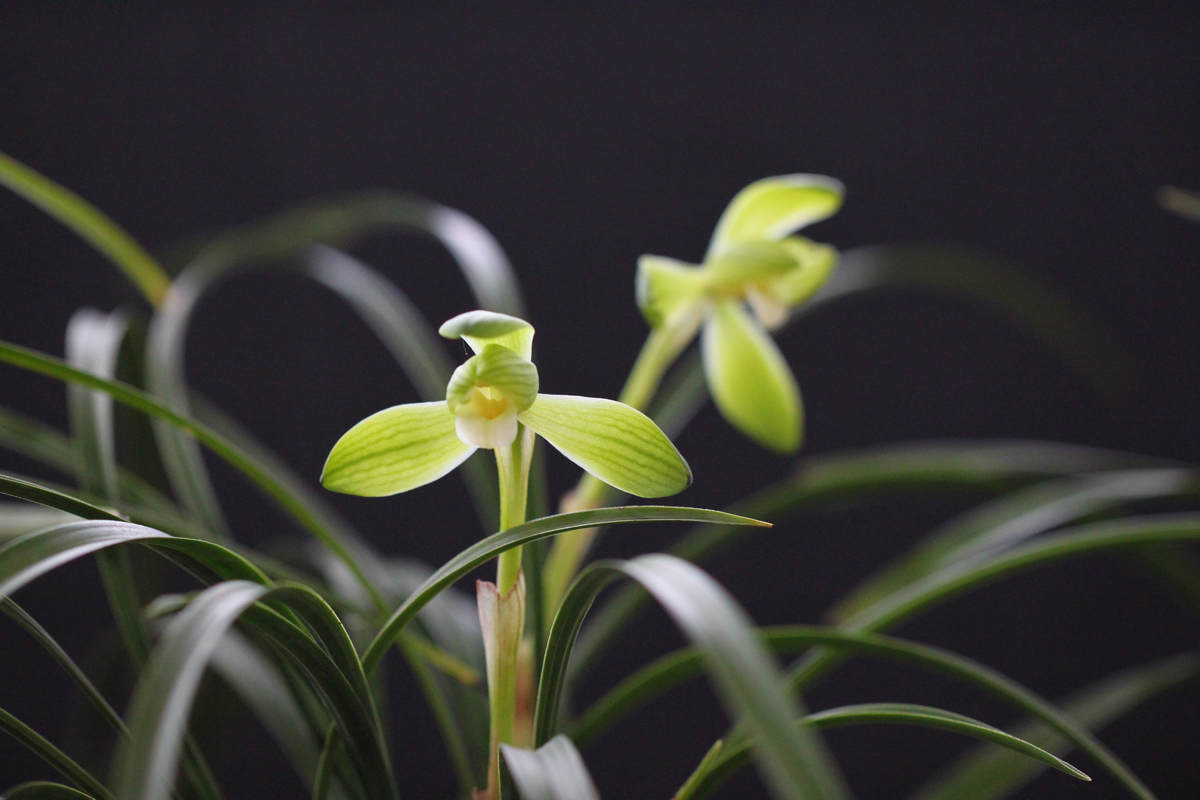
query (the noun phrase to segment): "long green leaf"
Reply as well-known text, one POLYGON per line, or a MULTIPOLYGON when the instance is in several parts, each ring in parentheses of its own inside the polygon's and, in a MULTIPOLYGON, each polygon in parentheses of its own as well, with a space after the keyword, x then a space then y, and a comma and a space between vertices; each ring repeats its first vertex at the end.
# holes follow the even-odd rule
MULTIPOLYGON (((74 474, 76 465, 75 451, 68 437, 50 427, 8 409, 0 408, 0 445, 65 474, 74 474)), ((127 470, 118 468, 118 480, 120 495, 124 498, 141 503, 156 509, 171 510, 178 515, 178 509, 173 501, 137 475, 127 470)))
POLYGON ((339 539, 319 512, 313 510, 291 493, 261 464, 207 427, 170 409, 141 391, 120 382, 108 381, 75 369, 52 357, 8 343, 0 342, 0 361, 62 380, 102 391, 124 404, 163 420, 187 432, 254 482, 345 563, 372 597, 378 598, 378 594, 359 561, 344 542, 339 539))
POLYGON ((171 537, 156 530, 125 522, 100 520, 71 523, 29 534, 0 547, 0 595, 10 595, 34 579, 70 561, 115 545, 136 542, 169 556, 181 556, 220 579, 241 579, 268 584, 267 578, 253 565, 234 552, 211 542, 171 537))
POLYGON ((649 505, 599 509, 561 514, 534 520, 487 537, 466 548, 436 570, 390 617, 364 653, 363 664, 367 675, 372 674, 390 645, 416 614, 445 588, 472 570, 511 548, 547 538, 563 532, 602 525, 642 522, 707 522, 717 524, 764 526, 769 524, 741 516, 703 509, 649 505))
POLYGON ((0 543, 39 529, 78 519, 75 515, 18 502, 14 503, 2 502, 0 506, 0 543))
MULTIPOLYGON (((963 715, 929 706, 898 703, 865 703, 825 710, 806 716, 801 722, 819 729, 824 729, 863 724, 900 724, 927 727, 953 732, 1001 746, 1041 763, 1049 765, 1077 779, 1090 782, 1091 778, 1076 767, 1032 743, 987 724, 963 715)), ((697 783, 692 796, 699 798, 704 797, 739 764, 750 745, 745 742, 723 748, 721 754, 697 783)), ((973 792, 958 797, 977 797, 973 792)))
POLYGON ((316 727, 294 695, 279 667, 264 656, 236 631, 228 631, 214 652, 211 664, 214 671, 232 688, 283 750, 299 777, 310 784, 320 751, 317 736, 325 726, 316 727))
MULTIPOLYGON (((151 328, 147 370, 151 388, 177 410, 187 410, 188 395, 184 381, 184 346, 190 320, 197 303, 225 276, 245 267, 280 263, 314 279, 336 292, 357 312, 397 358, 427 399, 443 395, 450 365, 441 362, 423 319, 401 293, 366 267, 329 249, 317 249, 299 262, 289 260, 318 243, 343 242, 374 231, 398 230, 433 235, 452 253, 483 307, 520 314, 523 310, 520 293, 508 262, 498 245, 478 223, 459 212, 416 198, 385 193, 332 198, 289 211, 213 240, 197 254, 179 276, 151 328)), ((198 451, 188 440, 159 425, 158 429, 163 457, 180 491, 211 525, 223 526, 220 510, 198 451)), ((493 519, 497 501, 485 468, 476 462, 464 472, 481 512, 493 519)))
POLYGON ((123 735, 126 729, 123 720, 99 690, 65 650, 42 625, 9 597, 2 597, 0 601, 0 611, 12 619, 26 631, 67 674, 110 727, 119 735, 123 735))
MULTIPOLYGON (((912 495, 914 491, 995 491, 1021 485, 1038 478, 1136 467, 1165 466, 1167 462, 1115 451, 1052 442, 975 440, 955 442, 934 440, 913 442, 805 458, 791 477, 763 489, 729 508, 732 512, 779 521, 798 511, 842 506, 883 496, 912 495)), ((572 658, 572 676, 581 675, 648 601, 643 592, 632 586, 620 589, 591 617, 572 658)), ((716 526, 700 526, 683 537, 669 552, 695 562, 708 558, 733 541, 730 531, 716 526)))
MULTIPOLYGON (((980 564, 956 565, 935 573, 902 591, 893 594, 845 622, 842 627, 847 632, 876 632, 897 624, 940 602, 1011 574, 1070 558, 1137 546, 1175 543, 1200 539, 1200 514, 1167 514, 1139 517, 1077 526, 997 556, 980 564)), ((793 691, 806 691, 814 682, 845 659, 842 653, 821 649, 802 659, 789 670, 788 682, 793 691)), ((1146 799, 1154 796, 1134 775, 1124 775, 1123 785, 1133 796, 1146 799)), ((721 738, 728 740, 738 731, 721 738)))
POLYGON ((767 652, 755 636, 744 613, 710 576, 690 563, 669 555, 653 554, 626 561, 600 561, 586 567, 568 590, 552 625, 544 656, 535 716, 534 743, 544 742, 557 727, 558 713, 571 646, 587 612, 599 592, 615 578, 626 577, 642 585, 664 609, 703 655, 710 677, 730 716, 743 718, 758 740, 756 752, 764 778, 775 796, 794 798, 837 798, 848 794, 817 738, 806 728, 793 725, 800 713, 798 703, 781 690, 781 677, 767 652))
MULTIPOLYGON (((1098 729, 1161 693, 1200 676, 1200 658, 1195 654, 1184 654, 1121 672, 1083 690, 1061 703, 1064 711, 1082 727, 1098 729)), ((970 751, 941 774, 920 788, 913 796, 922 800, 949 800, 968 796, 975 800, 995 800, 1012 795, 1042 771, 1040 765, 991 747, 982 747, 970 751)), ((1070 746, 1069 740, 1043 722, 1030 720, 1014 730, 1017 735, 1046 749, 1061 750, 1070 746)))
POLYGON ((167 290, 169 279, 161 267, 130 235, 88 202, 8 155, 0 152, 0 183, 18 194, 56 219, 81 237, 122 271, 152 304, 158 304, 167 290))
POLYGON ((45 738, 7 711, 0 709, 0 733, 7 735, 24 746, 77 786, 101 800, 115 800, 114 795, 107 790, 106 786, 45 738))
POLYGON ((952 561, 979 558, 1009 548, 1033 536, 1104 510, 1131 502, 1182 495, 1193 495, 1200 491, 1200 480, 1195 472, 1179 469, 1141 469, 1082 476, 1040 484, 1000 498, 947 523, 925 538, 909 552, 860 585, 829 613, 834 621, 846 618, 952 561))
MULTIPOLYGON (((256 603, 275 597, 298 611, 312 611, 316 596, 305 587, 285 586, 273 589, 246 581, 226 581, 203 591, 167 626, 134 693, 129 714, 130 739, 118 754, 114 778, 118 796, 132 800, 164 800, 170 796, 174 772, 190 709, 207 664, 227 630, 256 603)), ((395 789, 368 706, 369 692, 364 698, 365 680, 358 688, 346 681, 345 649, 336 645, 340 638, 328 624, 317 629, 325 646, 333 648, 332 659, 296 630, 287 640, 286 653, 303 656, 306 669, 328 665, 312 675, 314 689, 331 694, 329 710, 340 722, 359 759, 362 777, 372 797, 395 797, 395 789)), ((273 635, 292 627, 284 618, 259 612, 256 624, 269 626, 273 635)), ((306 622, 312 624, 323 615, 305 613, 306 622)), ((349 657, 359 666, 351 648, 349 657)))
MULTIPOLYGON (((850 633, 827 627, 790 626, 764 629, 759 634, 766 645, 779 652, 791 652, 821 645, 839 652, 846 652, 897 661, 942 674, 981 689, 1034 716, 1066 742, 1070 742, 1094 759, 1120 783, 1138 784, 1126 765, 1083 726, 1029 689, 983 664, 945 650, 901 639, 866 633, 850 633)), ((572 739, 583 746, 626 714, 652 700, 680 683, 701 673, 703 656, 694 648, 686 648, 658 659, 627 678, 594 703, 569 729, 572 739)), ((1034 739, 1048 749, 1058 749, 1059 744, 1049 745, 1034 739)))
POLYGON ((567 737, 559 734, 534 751, 501 744, 500 750, 509 773, 522 800, 600 800, 600 796, 578 751, 567 737))
POLYGON ((94 796, 61 784, 43 781, 35 781, 21 784, 10 789, 0 795, 0 800, 97 800, 94 796))

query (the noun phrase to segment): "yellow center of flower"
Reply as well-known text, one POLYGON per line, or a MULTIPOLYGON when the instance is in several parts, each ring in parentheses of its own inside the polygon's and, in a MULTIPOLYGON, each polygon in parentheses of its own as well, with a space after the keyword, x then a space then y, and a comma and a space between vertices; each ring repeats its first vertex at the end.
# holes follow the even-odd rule
POLYGON ((456 416, 466 416, 489 420, 493 420, 511 409, 511 401, 499 391, 485 384, 476 384, 469 392, 466 402, 459 405, 455 411, 456 416))

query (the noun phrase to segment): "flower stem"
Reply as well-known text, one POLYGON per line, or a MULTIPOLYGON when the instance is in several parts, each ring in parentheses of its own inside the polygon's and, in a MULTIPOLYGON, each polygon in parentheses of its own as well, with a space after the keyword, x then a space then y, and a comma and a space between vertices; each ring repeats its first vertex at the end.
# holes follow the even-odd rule
MULTIPOLYGON (((499 800, 499 744, 514 744, 517 709, 517 688, 519 681, 519 651, 524 627, 525 591, 521 575, 521 547, 503 552, 498 559, 496 585, 480 582, 478 589, 481 622, 487 653, 490 726, 488 781, 485 797, 499 800)), ((511 446, 495 449, 499 480, 500 508, 500 530, 506 530, 525 522, 528 482, 533 446, 533 431, 521 425, 511 446)))
MULTIPOLYGON (((499 530, 507 530, 525 522, 528 488, 528 481, 533 445, 533 432, 521 424, 511 447, 495 449, 499 481, 500 507, 499 530)), ((522 548, 516 547, 503 553, 498 557, 497 588, 503 595, 515 585, 521 565, 522 548)))
MULTIPOLYGON (((646 410, 658 389, 666 372, 695 337, 706 310, 704 304, 697 304, 693 309, 683 311, 664 324, 651 330, 635 362, 619 397, 620 401, 642 411, 646 410)), ((590 527, 569 535, 556 537, 547 557, 542 580, 544 619, 552 618, 570 582, 583 562, 598 530, 590 527)), ((616 491, 585 471, 574 489, 564 496, 560 506, 562 512, 586 510, 602 507, 614 496, 616 491)))

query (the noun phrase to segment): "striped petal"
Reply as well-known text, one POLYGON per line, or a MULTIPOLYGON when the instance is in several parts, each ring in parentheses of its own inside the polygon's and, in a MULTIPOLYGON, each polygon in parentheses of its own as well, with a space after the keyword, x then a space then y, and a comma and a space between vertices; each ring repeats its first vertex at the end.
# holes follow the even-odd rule
POLYGON ((657 497, 675 494, 688 486, 692 479, 690 468, 668 438, 652 420, 632 407, 613 400, 576 396, 539 394, 533 405, 519 416, 520 421, 543 437, 566 457, 597 478, 620 490, 639 497, 657 497))
POLYGON ((802 436, 802 409, 799 388, 785 360, 768 334, 735 300, 717 302, 702 335, 702 356, 708 384, 719 411, 732 425, 763 446, 782 453, 791 453, 799 447, 802 436))
POLYGON ((481 310, 476 310, 458 315, 445 322, 439 329, 439 335, 449 339, 462 338, 478 354, 487 344, 495 344, 505 347, 527 360, 532 357, 532 344, 534 329, 528 322, 516 317, 500 313, 481 310))
POLYGON ((327 458, 321 478, 322 485, 329 490, 363 496, 383 496, 408 491, 438 479, 463 462, 476 449, 459 439, 455 427, 455 419, 444 400, 394 406, 375 413, 356 424, 339 439, 327 458))
POLYGON ((844 189, 839 181, 825 176, 805 174, 793 174, 762 179, 747 186, 734 197, 718 222, 709 250, 710 257, 736 243, 750 241, 779 239, 802 227, 824 219, 835 213, 841 205, 844 189))

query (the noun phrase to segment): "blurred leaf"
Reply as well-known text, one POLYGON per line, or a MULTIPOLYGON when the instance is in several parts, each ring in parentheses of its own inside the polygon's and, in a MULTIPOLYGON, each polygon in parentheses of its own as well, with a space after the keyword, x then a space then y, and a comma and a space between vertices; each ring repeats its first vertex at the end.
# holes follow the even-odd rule
POLYGON ((365 785, 372 797, 395 797, 395 789, 371 711, 371 700, 352 648, 346 651, 348 641, 332 613, 313 613, 321 604, 317 596, 304 586, 282 586, 274 589, 244 581, 227 581, 206 589, 172 620, 164 631, 136 687, 129 711, 130 738, 116 756, 115 780, 118 796, 132 800, 158 800, 170 797, 176 763, 192 703, 209 660, 230 627, 256 603, 270 599, 285 602, 311 626, 316 624, 318 636, 328 653, 281 616, 258 613, 254 618, 288 657, 293 658, 310 674, 312 688, 321 694, 350 744, 365 785), (352 677, 356 671, 360 679, 356 688, 352 677))
POLYGON ((152 304, 158 305, 169 285, 169 279, 155 260, 126 232, 92 205, 70 191, 5 154, 0 152, 0 183, 23 197, 73 231, 121 270, 152 304))
POLYGON ((1188 470, 1142 469, 1076 477, 1040 484, 1000 498, 947 523, 859 586, 829 613, 833 620, 844 619, 948 563, 979 559, 1010 548, 1033 536, 1104 510, 1136 501, 1183 495, 1194 495, 1200 492, 1200 476, 1188 470))
MULTIPOLYGON (((1027 741, 987 724, 963 715, 928 706, 899 703, 867 703, 840 707, 811 714, 803 718, 802 723, 820 729, 862 724, 900 724, 941 729, 982 740, 1005 748, 1040 763, 1049 765, 1077 779, 1090 782, 1091 778, 1066 761, 1027 741)), ((722 747, 722 753, 700 781, 694 793, 694 797, 704 797, 737 766, 744 753, 752 745, 744 744, 722 747)), ((979 797, 973 791, 951 797, 979 797)))
POLYGON ((0 800, 97 800, 94 796, 60 784, 42 781, 36 781, 18 785, 0 795, 0 800))
POLYGON ((141 391, 120 382, 105 380, 73 368, 52 357, 5 342, 0 342, 0 361, 65 381, 105 392, 118 401, 169 423, 190 434, 256 484, 332 552, 342 559, 376 601, 381 600, 355 553, 351 553, 352 544, 342 540, 319 509, 314 509, 290 491, 267 467, 199 422, 179 414, 141 391))
MULTIPOLYGON (((1200 675, 1200 656, 1187 654, 1155 662, 1116 674, 1075 694, 1062 703, 1065 713, 1084 727, 1097 730, 1154 697, 1200 675)), ((994 800, 1013 795, 1042 771, 1039 765, 989 747, 980 747, 969 752, 912 795, 923 800, 951 800, 968 796, 975 800, 994 800)), ((1047 749, 1058 750, 1071 747, 1068 739, 1041 722, 1029 721, 1015 729, 1016 734, 1047 749)), ((1147 789, 1143 795, 1134 792, 1134 796, 1153 797, 1147 789)))
POLYGON ((111 728, 119 735, 123 735, 126 731, 124 723, 120 716, 79 666, 45 628, 9 597, 0 597, 0 610, 24 629, 53 660, 59 665, 111 728))
POLYGON ((1089 380, 1111 398, 1128 390, 1134 367, 1130 353, 1104 328, 1048 286, 1026 275, 1017 264, 982 251, 947 245, 910 244, 863 247, 843 251, 838 266, 829 281, 806 308, 811 309, 867 291, 890 287, 927 289, 962 297, 988 309, 1029 335, 1089 380))
MULTIPOLYGON (((763 629, 758 632, 763 643, 779 652, 792 652, 820 645, 837 651, 891 660, 950 677, 989 693, 1041 720, 1042 724, 1089 755, 1120 782, 1131 788, 1144 788, 1122 761, 1069 715, 1012 679, 982 664, 945 650, 902 639, 865 633, 850 633, 827 627, 789 626, 763 629)), ((685 648, 660 658, 628 677, 589 707, 569 729, 572 739, 583 746, 632 711, 650 702, 683 681, 699 675, 702 670, 702 655, 694 648, 685 648)), ((1018 732, 1020 736, 1054 751, 1063 745, 1035 739, 1018 732)), ((722 757, 733 752, 745 759, 745 749, 723 748, 722 757)), ((725 769, 733 769, 734 763, 725 763, 725 769)))
POLYGON ((1161 207, 1178 215, 1193 221, 1200 221, 1200 195, 1174 186, 1163 186, 1158 190, 1157 199, 1161 207))
POLYGON ((558 735, 536 750, 523 749, 504 744, 500 745, 501 754, 518 792, 522 800, 600 800, 600 796, 579 753, 567 737, 558 735))
POLYGON ((24 746, 56 770, 64 777, 99 800, 115 800, 114 795, 97 779, 54 745, 7 711, 0 709, 0 732, 7 735, 24 746))
MULTIPOLYGON (((858 503, 884 496, 910 495, 915 491, 995 491, 1020 485, 1039 478, 1082 472, 1166 465, 1170 462, 1103 449, 1049 442, 972 440, 951 442, 932 440, 888 445, 868 449, 811 456, 804 459, 792 476, 761 490, 731 507, 731 511, 778 522, 797 511, 858 503)), ((580 675, 648 602, 643 592, 632 586, 619 589, 589 621, 572 658, 572 676, 580 675)), ((688 533, 669 551, 693 562, 709 558, 733 541, 730 530, 713 526, 702 526, 688 533)))
MULTIPOLYGON (((391 231, 423 233, 434 237, 451 252, 482 307, 522 315, 523 305, 513 272, 497 243, 483 227, 463 213, 414 197, 383 192, 327 198, 299 207, 214 238, 194 256, 176 280, 163 308, 156 315, 151 328, 147 374, 150 387, 176 410, 187 411, 189 398, 184 379, 184 344, 195 305, 224 277, 251 267, 274 264, 313 278, 345 299, 398 360, 425 399, 441 398, 449 369, 418 311, 394 286, 351 257, 326 248, 311 249, 314 245, 346 243, 372 232, 391 231)), ((187 439, 159 425, 160 449, 173 481, 189 506, 218 531, 225 527, 199 451, 187 439)), ((493 519, 497 500, 485 477, 487 467, 469 466, 465 475, 480 512, 493 519)))
POLYGON ((585 616, 600 591, 618 576, 635 580, 653 596, 701 653, 713 684, 731 718, 741 717, 757 738, 756 753, 764 777, 774 796, 794 798, 835 798, 849 795, 818 738, 805 727, 793 724, 800 714, 798 703, 781 690, 781 678, 768 653, 756 637, 744 612, 711 577, 690 563, 669 555, 653 554, 626 561, 600 561, 583 568, 563 599, 547 640, 537 697, 534 742, 543 742, 556 730, 566 671, 572 645, 585 616))

